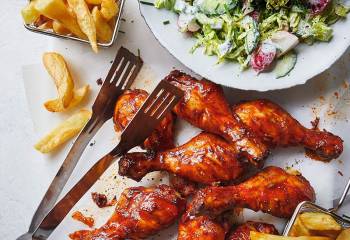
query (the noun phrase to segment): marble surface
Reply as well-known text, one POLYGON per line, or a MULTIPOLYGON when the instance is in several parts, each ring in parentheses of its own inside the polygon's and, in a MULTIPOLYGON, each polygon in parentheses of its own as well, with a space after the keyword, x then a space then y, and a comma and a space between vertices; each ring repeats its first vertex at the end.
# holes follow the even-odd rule
MULTIPOLYGON (((2 7, 0 9, 0 20, 1 24, 0 33, 0 77, 1 75, 0 100, 0 181, 0 236, 5 240, 15 239, 19 235, 25 232, 27 229, 33 213, 59 166, 60 162, 43 161, 42 156, 33 149, 33 144, 36 139, 26 100, 22 78, 22 66, 35 63, 40 63, 42 52, 46 50, 50 38, 26 31, 22 25, 22 20, 19 13, 26 1, 24 0, 13 0, 11 1, 2 1, 2 7)), ((349 50, 344 57, 333 67, 331 71, 322 74, 322 78, 333 78, 336 71, 338 77, 348 81, 349 71, 347 66, 349 61, 349 50)), ((275 94, 270 92, 268 95, 275 94)))
POLYGON ((3 240, 14 239, 28 228, 31 217, 54 173, 42 160, 41 156, 32 148, 34 134, 32 122, 29 114, 25 96, 21 70, 23 65, 39 62, 43 50, 47 44, 48 37, 43 37, 26 31, 22 24, 22 20, 19 13, 26 1, 24 0, 14 0, 10 1, 1 1, 0 14, 0 79, 1 84, 0 91, 0 133, 1 131, 0 141, 0 235, 3 240))

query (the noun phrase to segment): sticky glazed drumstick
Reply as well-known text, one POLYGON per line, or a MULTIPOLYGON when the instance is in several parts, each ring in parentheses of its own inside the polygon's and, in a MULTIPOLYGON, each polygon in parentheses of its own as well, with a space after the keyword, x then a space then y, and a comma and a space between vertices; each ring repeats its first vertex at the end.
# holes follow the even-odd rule
POLYGON ((108 240, 131 239, 141 239, 146 238, 155 234, 159 231, 171 225, 180 215, 183 211, 185 206, 185 202, 174 189, 166 185, 160 185, 154 188, 136 187, 125 189, 119 199, 113 216, 107 221, 107 223, 98 229, 90 230, 84 230, 78 231, 69 235, 72 240, 108 240))
MULTIPOLYGON (((145 101, 149 95, 146 91, 138 89, 133 90, 128 90, 123 93, 118 99, 115 106, 113 119, 115 126, 115 131, 122 131, 132 119, 136 113, 145 101)), ((159 150, 169 149, 174 147, 174 141, 173 143, 174 135, 174 124, 175 118, 173 114, 169 112, 161 122, 159 126, 154 131, 144 142, 143 146, 145 149, 158 151, 159 150)))
POLYGON ((314 190, 308 181, 303 176, 290 174, 278 167, 267 167, 260 172, 243 183, 234 186, 214 187, 208 187, 198 191, 189 205, 184 216, 185 219, 189 219, 192 216, 207 214, 212 215, 217 215, 224 211, 235 207, 242 208, 248 208, 252 210, 265 212, 277 217, 287 218, 291 217, 298 204, 303 201, 315 201, 315 194, 314 190))
POLYGON ((250 232, 252 231, 264 233, 269 234, 277 235, 279 234, 276 228, 271 224, 264 223, 262 222, 257 222, 249 221, 232 229, 226 238, 226 240, 250 240, 250 232))
POLYGON ((339 157, 343 150, 343 142, 341 138, 326 131, 308 129, 303 126, 286 111, 276 104, 268 100, 255 100, 241 103, 232 107, 233 111, 241 120, 248 127, 268 145, 271 147, 281 146, 283 147, 300 145, 315 152, 319 157, 325 160, 330 160, 339 157))
POLYGON ((223 224, 210 218, 207 216, 199 216, 191 219, 185 222, 180 222, 179 227, 177 240, 224 240, 227 232, 227 227, 223 224))
POLYGON ((242 174, 244 169, 242 164, 238 159, 238 155, 234 147, 219 136, 208 133, 201 133, 182 146, 156 153, 129 153, 123 156, 119 161, 119 174, 133 179, 138 181, 142 179, 147 173, 152 171, 163 170, 174 173, 191 181, 206 184, 211 184, 220 181, 225 181, 234 180, 242 174))
POLYGON ((269 151, 265 144, 244 126, 244 124, 239 121, 234 117, 230 108, 224 96, 223 90, 219 85, 207 80, 198 80, 190 76, 179 71, 175 70, 170 73, 165 79, 166 80, 183 90, 185 94, 184 98, 175 106, 174 111, 178 116, 184 119, 193 125, 206 131, 220 135, 227 140, 234 143, 238 150, 253 163, 261 166, 269 151))

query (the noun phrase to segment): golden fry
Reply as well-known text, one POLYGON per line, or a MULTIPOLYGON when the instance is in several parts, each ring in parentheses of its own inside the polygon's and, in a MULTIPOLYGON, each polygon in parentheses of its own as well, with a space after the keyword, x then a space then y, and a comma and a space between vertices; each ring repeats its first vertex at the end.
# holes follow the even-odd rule
POLYGON ((52 20, 48 20, 42 24, 39 26, 38 25, 38 29, 52 29, 53 25, 53 21, 52 20))
POLYGON ((98 5, 102 3, 102 0, 84 0, 89 4, 98 5))
POLYGON ((301 214, 300 214, 299 218, 302 223, 310 230, 332 230, 339 231, 341 230, 341 226, 337 223, 333 217, 329 215, 324 213, 306 212, 301 214))
POLYGON ((70 31, 62 25, 59 21, 55 20, 54 20, 52 24, 52 28, 54 32, 62 35, 66 35, 70 34, 70 31))
POLYGON ((118 4, 117 4, 116 0, 102 0, 101 7, 101 13, 104 18, 108 21, 110 20, 118 14, 119 8, 118 4))
POLYGON ((47 110, 51 112, 63 112, 70 109, 74 108, 76 106, 88 95, 89 91, 89 85, 87 85, 83 87, 76 90, 74 90, 74 95, 72 100, 67 108, 63 108, 62 104, 59 103, 61 102, 57 99, 48 101, 44 104, 47 110))
POLYGON ((69 29, 70 33, 71 32, 78 37, 83 39, 87 39, 85 35, 81 30, 76 19, 72 15, 63 1, 64 0, 37 0, 35 3, 35 9, 43 15, 51 19, 56 20, 63 24, 65 28, 69 29))
POLYGON ((291 237, 274 235, 251 231, 250 234, 250 239, 253 240, 332 240, 331 238, 325 237, 313 236, 309 236, 291 237))
POLYGON ((55 108, 63 109, 68 107, 74 95, 73 96, 74 83, 66 63, 64 59, 60 54, 52 52, 48 52, 43 54, 43 62, 46 69, 54 81, 58 92, 58 98, 54 100, 49 101, 44 104, 48 111, 56 112, 55 108))
POLYGON ((93 8, 92 13, 93 18, 95 22, 96 28, 97 38, 99 42, 105 42, 105 43, 110 41, 112 37, 113 33, 112 29, 107 22, 103 17, 97 6, 93 8))
POLYGON ((309 229, 308 230, 300 220, 299 216, 298 216, 295 221, 289 233, 289 236, 295 236, 293 237, 302 236, 311 236, 309 229))
POLYGON ((21 10, 21 12, 23 19, 26 24, 31 24, 35 22, 39 17, 40 16, 40 12, 35 9, 35 0, 33 0, 21 10))
POLYGON ((47 153, 51 152, 56 149, 61 145, 66 142, 80 132, 82 128, 83 128, 90 118, 92 113, 87 110, 82 110, 77 113, 73 115, 60 124, 34 146, 37 150, 43 153, 47 153))
POLYGON ((299 218, 301 223, 307 230, 310 236, 327 236, 333 238, 331 239, 335 239, 340 232, 342 228, 341 227, 335 220, 333 217, 327 214, 323 213, 306 212, 299 215, 298 218, 299 218))
POLYGON ((343 230, 338 236, 336 240, 349 240, 350 238, 350 228, 343 230))
POLYGON ((76 15, 78 23, 82 31, 85 33, 89 40, 92 48, 94 52, 98 52, 97 42, 96 29, 95 23, 89 10, 87 3, 83 0, 68 0, 69 5, 73 10, 76 15))

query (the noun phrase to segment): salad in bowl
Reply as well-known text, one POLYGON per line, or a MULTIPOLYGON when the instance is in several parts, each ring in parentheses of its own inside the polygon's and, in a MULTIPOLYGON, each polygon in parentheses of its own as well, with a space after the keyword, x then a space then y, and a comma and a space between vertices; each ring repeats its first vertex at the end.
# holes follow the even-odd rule
POLYGON ((350 8, 338 0, 246 0, 242 1, 234 0, 156 0, 154 4, 156 8, 169 10, 178 14, 178 28, 180 32, 190 34, 197 40, 189 52, 193 52, 202 47, 205 55, 216 55, 219 63, 223 61, 239 62, 242 70, 252 68, 258 73, 271 70, 275 71, 277 77, 282 77, 288 74, 295 66, 297 59, 297 54, 293 49, 300 43, 311 45, 316 41, 329 42, 332 38, 332 24, 347 16, 350 8))

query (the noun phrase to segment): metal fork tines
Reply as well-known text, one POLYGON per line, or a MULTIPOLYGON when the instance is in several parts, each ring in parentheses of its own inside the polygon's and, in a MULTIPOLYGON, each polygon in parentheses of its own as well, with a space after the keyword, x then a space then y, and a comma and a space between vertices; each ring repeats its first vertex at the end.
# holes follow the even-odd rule
POLYGON ((117 54, 105 80, 93 105, 92 110, 92 116, 75 141, 62 165, 53 180, 38 207, 33 217, 27 234, 21 236, 17 239, 31 239, 32 233, 36 230, 46 214, 51 210, 72 173, 78 161, 87 145, 103 124, 112 117, 116 99, 122 94, 124 90, 129 88, 135 79, 143 64, 141 58, 134 55, 125 48, 121 47, 117 54))
POLYGON ((175 105, 183 96, 183 92, 176 87, 165 81, 162 81, 150 95, 122 133, 120 142, 113 150, 98 161, 91 168, 79 181, 55 206, 44 219, 37 230, 34 235, 34 239, 47 239, 51 233, 60 223, 78 201, 91 187, 114 161, 123 154, 130 150, 130 149, 143 143, 143 142, 159 124, 165 114, 172 110, 175 105))

